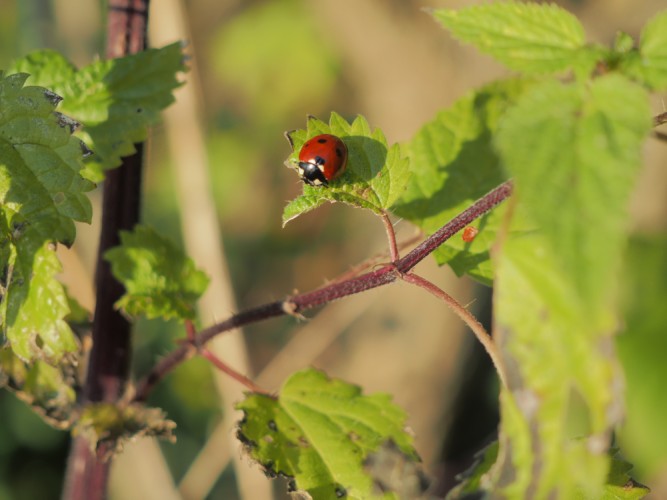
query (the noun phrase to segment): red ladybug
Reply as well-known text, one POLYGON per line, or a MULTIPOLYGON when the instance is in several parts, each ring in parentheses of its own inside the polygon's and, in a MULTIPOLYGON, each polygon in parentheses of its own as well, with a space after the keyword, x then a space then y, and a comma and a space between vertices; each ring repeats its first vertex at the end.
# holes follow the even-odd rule
POLYGON ((313 186, 328 185, 328 182, 341 175, 344 171, 346 167, 348 151, 346 145, 339 137, 329 134, 322 134, 312 138, 305 142, 299 153, 298 172, 304 182, 313 186))

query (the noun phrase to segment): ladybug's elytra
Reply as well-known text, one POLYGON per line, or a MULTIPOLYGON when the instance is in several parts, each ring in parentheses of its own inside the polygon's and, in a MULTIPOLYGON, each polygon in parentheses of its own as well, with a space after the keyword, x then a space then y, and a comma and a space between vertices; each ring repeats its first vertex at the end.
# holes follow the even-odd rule
POLYGON ((305 142, 299 153, 298 171, 303 181, 312 186, 328 185, 328 182, 341 175, 344 171, 346 167, 348 151, 346 145, 339 137, 329 134, 322 134, 312 138, 305 142))

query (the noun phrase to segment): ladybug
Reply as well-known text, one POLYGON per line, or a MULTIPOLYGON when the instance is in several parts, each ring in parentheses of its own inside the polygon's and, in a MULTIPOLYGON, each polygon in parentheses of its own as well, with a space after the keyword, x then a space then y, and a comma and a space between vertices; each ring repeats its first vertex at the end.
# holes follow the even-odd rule
POLYGON ((313 186, 327 186, 328 182, 338 177, 345 171, 348 153, 346 145, 339 137, 329 134, 322 134, 314 137, 304 143, 299 153, 298 160, 298 172, 303 181, 307 184, 313 186))

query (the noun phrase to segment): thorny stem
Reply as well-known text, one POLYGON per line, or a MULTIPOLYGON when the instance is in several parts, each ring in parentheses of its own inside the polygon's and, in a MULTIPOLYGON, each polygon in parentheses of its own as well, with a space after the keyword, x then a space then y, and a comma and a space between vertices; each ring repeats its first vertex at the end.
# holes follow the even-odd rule
POLYGON ((507 388, 507 381, 505 373, 497 347, 493 339, 490 335, 472 313, 471 313, 455 299, 433 283, 420 276, 413 273, 407 273, 402 276, 403 280, 413 284, 422 288, 445 302, 450 309, 466 323, 483 346, 489 356, 495 367, 503 386, 507 388))
MULTIPOLYGON (((510 196, 513 188, 512 180, 503 183, 475 202, 470 207, 450 221, 402 258, 377 270, 341 282, 337 282, 313 291, 293 296, 285 300, 266 304, 238 313, 224 321, 211 326, 199 332, 196 336, 196 344, 202 346, 218 334, 252 323, 286 314, 297 315, 302 312, 343 297, 364 291, 393 282, 402 275, 406 274, 439 246, 456 233, 510 196)), ((159 361, 147 375, 137 383, 134 401, 145 401, 154 386, 176 366, 194 354, 191 344, 180 346, 159 361)))

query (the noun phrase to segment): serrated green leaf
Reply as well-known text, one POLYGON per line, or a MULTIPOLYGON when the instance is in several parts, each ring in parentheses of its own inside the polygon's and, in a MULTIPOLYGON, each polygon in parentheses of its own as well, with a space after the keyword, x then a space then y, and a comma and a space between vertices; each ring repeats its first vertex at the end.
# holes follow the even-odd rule
POLYGON ((28 75, 16 74, 0 78, 0 255, 2 259, 2 274, 0 312, 0 325, 15 354, 26 361, 41 358, 55 363, 66 353, 78 349, 73 333, 64 320, 69 311, 64 290, 54 276, 62 270, 54 252, 56 240, 71 246, 75 238, 74 220, 89 222, 91 217, 91 205, 84 193, 94 186, 80 176, 85 146, 71 135, 76 123, 54 110, 61 99, 51 91, 38 87, 24 87, 28 75))
POLYGON ((650 20, 642 31, 638 49, 623 55, 620 65, 622 71, 652 89, 658 91, 667 89, 667 11, 663 11, 650 20))
POLYGON ((80 176, 84 150, 80 141, 71 135, 75 123, 55 111, 59 98, 44 88, 23 86, 28 75, 16 74, 0 79, 0 206, 9 227, 17 226, 18 222, 13 220, 15 215, 22 217, 23 221, 30 224, 31 230, 42 234, 44 239, 55 240, 71 245, 75 237, 74 220, 89 222, 92 215, 91 205, 84 193, 94 186, 80 176))
MULTIPOLYGON (((460 99, 450 109, 442 111, 416 134, 406 148, 413 174, 405 192, 392 211, 417 225, 430 235, 477 200, 506 179, 492 143, 492 139, 499 119, 505 111, 532 82, 515 79, 491 84, 460 99)), ((458 275, 466 273, 488 285, 493 279, 492 264, 489 259, 489 250, 494 241, 502 219, 503 208, 499 208, 486 215, 474 224, 481 231, 471 243, 464 242, 460 236, 453 237, 438 248, 433 254, 439 264, 449 264, 458 275)))
POLYGON ((209 279, 204 273, 196 268, 193 261, 171 243, 148 227, 136 226, 132 232, 121 231, 121 245, 106 252, 104 258, 111 263, 113 275, 125 286, 126 292, 115 305, 130 315, 143 315, 149 318, 163 317, 165 319, 175 318, 186 319, 195 319, 195 303, 206 289, 209 279))
POLYGON ((73 429, 73 435, 84 435, 94 453, 103 443, 111 445, 109 449, 107 459, 111 454, 120 453, 126 443, 139 437, 149 436, 174 441, 173 431, 177 425, 168 419, 160 408, 148 408, 142 405, 132 404, 123 406, 116 403, 95 403, 86 406, 73 429))
POLYGON ((583 307, 596 307, 610 298, 609 278, 617 276, 625 239, 626 206, 640 165, 640 147, 651 127, 651 117, 646 92, 620 75, 609 75, 597 79, 586 87, 549 82, 539 85, 520 99, 517 105, 508 112, 502 124, 496 141, 507 168, 515 179, 516 186, 532 217, 541 227, 559 262, 559 268, 574 281, 583 307), (616 102, 625 102, 624 106, 616 106, 616 102))
POLYGON ((59 53, 48 50, 38 51, 14 62, 10 71, 31 73, 30 83, 51 88, 63 98, 62 110, 82 123, 85 127, 78 133, 94 152, 87 174, 97 181, 103 177, 101 170, 112 168, 120 165, 121 157, 130 155, 135 151, 134 144, 146 139, 148 126, 157 122, 161 111, 173 102, 172 92, 179 84, 175 77, 177 73, 184 70, 182 48, 180 42, 158 49, 151 49, 118 59, 100 60, 78 70, 59 53))
MULTIPOLYGON (((277 399, 253 393, 236 406, 246 414, 239 426, 239 436, 251 456, 261 464, 269 475, 282 474, 294 478, 296 488, 322 500, 341 498, 360 499, 373 498, 371 477, 363 470, 363 459, 388 439, 393 440, 401 451, 416 459, 411 436, 404 431, 406 414, 390 402, 389 396, 381 394, 363 396, 359 387, 328 378, 323 373, 310 369, 293 374, 285 383, 277 399)), ((395 498, 392 494, 379 498, 395 498)))
POLYGON ((320 134, 330 133, 342 138, 348 150, 347 168, 344 174, 330 183, 328 187, 315 187, 304 184, 302 195, 288 204, 283 213, 283 226, 294 218, 327 202, 342 202, 356 207, 368 209, 379 215, 394 205, 405 189, 410 177, 408 160, 401 157, 399 146, 395 144, 389 147, 385 137, 379 129, 372 131, 368 123, 363 117, 359 116, 350 124, 335 112, 331 114, 329 125, 311 117, 308 121, 308 129, 288 132, 294 151, 285 163, 295 169, 298 159, 298 153, 306 140, 320 134))
POLYGON ((553 4, 542 4, 508 1, 484 4, 456 10, 436 9, 433 14, 456 38, 474 45, 481 51, 492 56, 512 69, 531 74, 541 74, 559 72, 570 69, 577 69, 583 71, 592 69, 598 54, 595 50, 585 47, 584 28, 575 16, 553 4))
POLYGON ((556 493, 566 499, 580 493, 586 498, 601 498, 610 461, 606 454, 612 428, 621 418, 621 399, 617 360, 610 346, 618 320, 615 308, 621 257, 626 239, 626 207, 639 162, 640 144, 650 128, 650 115, 644 91, 617 74, 599 78, 587 86, 550 82, 534 87, 505 115, 496 138, 506 165, 514 177, 518 202, 516 210, 535 220, 540 230, 523 236, 509 235, 498 255, 495 302, 498 342, 511 369, 509 384, 513 391, 500 398, 503 417, 500 460, 496 466, 497 482, 509 496, 547 497, 556 493), (612 103, 619 98, 629 105, 620 110, 612 103))
POLYGON ((612 459, 610 469, 607 480, 607 484, 605 484, 602 500, 638 500, 645 497, 650 491, 647 487, 633 480, 629 473, 633 469, 633 465, 626 461, 620 454, 618 449, 611 450, 612 459))

